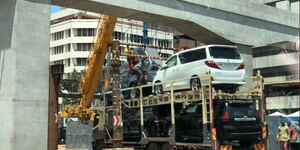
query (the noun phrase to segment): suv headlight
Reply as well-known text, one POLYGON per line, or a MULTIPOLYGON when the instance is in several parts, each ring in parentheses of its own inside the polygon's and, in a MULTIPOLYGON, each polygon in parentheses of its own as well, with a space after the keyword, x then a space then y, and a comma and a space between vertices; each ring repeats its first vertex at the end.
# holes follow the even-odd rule
POLYGON ((174 131, 172 127, 170 127, 167 132, 168 132, 168 136, 171 137, 174 135, 174 131))
POLYGON ((207 132, 207 140, 210 141, 211 139, 211 132, 207 132))

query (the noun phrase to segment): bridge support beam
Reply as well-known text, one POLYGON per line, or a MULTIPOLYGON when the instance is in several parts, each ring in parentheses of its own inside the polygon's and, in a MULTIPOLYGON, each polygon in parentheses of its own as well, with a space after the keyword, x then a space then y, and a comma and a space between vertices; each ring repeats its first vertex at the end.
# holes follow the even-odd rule
POLYGON ((48 130, 48 113, 49 77, 49 50, 50 0, 2 0, 0 7, 0 80, 0 142, 0 150, 47 150, 48 130))

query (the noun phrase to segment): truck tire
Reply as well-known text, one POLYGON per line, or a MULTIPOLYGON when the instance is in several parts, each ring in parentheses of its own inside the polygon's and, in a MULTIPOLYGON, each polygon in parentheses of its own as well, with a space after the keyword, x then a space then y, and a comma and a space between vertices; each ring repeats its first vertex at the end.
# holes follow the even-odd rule
POLYGON ((137 98, 141 95, 139 95, 139 90, 137 89, 131 89, 130 92, 130 97, 131 99, 136 98, 137 98))
POLYGON ((161 150, 160 144, 156 143, 150 143, 148 147, 147 146, 147 150, 161 150))
POLYGON ((191 79, 190 84, 191 91, 192 89, 193 91, 196 90, 200 90, 201 86, 201 83, 199 79, 197 78, 193 79, 191 79))
MULTIPOLYGON (((155 95, 159 95, 163 94, 163 87, 160 83, 160 85, 155 85, 154 88, 154 93, 155 95)), ((157 83, 159 83, 158 81, 157 83)))
POLYGON ((93 144, 92 147, 93 145, 93 150, 100 150, 104 148, 105 146, 105 144, 103 140, 97 140, 91 144, 93 144))
POLYGON ((163 143, 162 150, 174 150, 174 149, 169 143, 165 143, 164 145, 163 143))

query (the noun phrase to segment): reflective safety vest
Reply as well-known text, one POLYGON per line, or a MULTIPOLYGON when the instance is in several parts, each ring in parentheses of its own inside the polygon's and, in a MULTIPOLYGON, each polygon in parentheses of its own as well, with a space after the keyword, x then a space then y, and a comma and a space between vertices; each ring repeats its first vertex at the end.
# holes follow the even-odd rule
POLYGON ((288 141, 290 137, 290 134, 289 129, 287 125, 281 126, 281 124, 278 128, 277 139, 281 141, 288 141))

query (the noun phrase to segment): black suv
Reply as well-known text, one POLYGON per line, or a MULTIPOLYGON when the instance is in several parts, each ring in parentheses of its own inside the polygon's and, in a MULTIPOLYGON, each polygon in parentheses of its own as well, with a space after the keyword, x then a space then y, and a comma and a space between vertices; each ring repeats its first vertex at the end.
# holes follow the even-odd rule
POLYGON ((165 106, 157 106, 155 107, 148 107, 144 108, 144 116, 143 114, 144 120, 144 129, 142 134, 141 131, 141 127, 140 118, 141 118, 139 109, 128 109, 124 111, 123 112, 123 130, 124 140, 127 141, 139 141, 142 135, 146 137, 160 137, 167 136, 165 130, 164 132, 165 126, 164 128, 165 122, 165 115, 166 117, 163 107, 165 106))
POLYGON ((252 101, 240 101, 242 100, 228 101, 221 100, 219 101, 214 101, 215 103, 214 110, 215 126, 217 130, 217 135, 221 142, 224 141, 229 141, 238 140, 241 146, 245 146, 243 145, 251 144, 255 142, 261 138, 262 125, 257 112, 254 105, 252 101))
MULTIPOLYGON (((229 142, 238 140, 241 146, 245 145, 250 144, 259 140, 261 133, 261 124, 256 110, 252 102, 237 100, 214 100, 214 121, 217 132, 218 139, 222 142, 226 141, 229 142)), ((186 107, 181 109, 180 113, 176 114, 176 140, 184 142, 202 142, 203 138, 202 125, 202 106, 198 104, 191 104, 186 107)))
POLYGON ((176 137, 176 141, 185 142, 202 142, 203 138, 202 133, 202 106, 198 104, 191 104, 186 107, 181 109, 181 111, 175 115, 176 119, 175 118, 176 137))
MULTIPOLYGON (((255 142, 260 139, 261 133, 261 124, 256 110, 252 102, 239 100, 214 100, 214 119, 215 127, 217 130, 217 136, 221 143, 237 141, 243 146, 247 145, 251 145, 255 142)), ((193 103, 186 106, 185 108, 180 104, 175 104, 176 141, 181 142, 203 142, 202 110, 202 105, 197 103, 193 103)), ((166 137, 172 135, 170 116, 170 105, 163 105, 144 109, 144 134, 148 137, 166 137)), ((140 127, 140 114, 138 109, 129 109, 129 111, 123 111, 124 123, 124 137, 125 141, 132 140, 139 140, 142 134, 140 127)))

